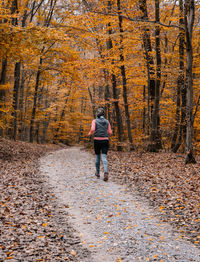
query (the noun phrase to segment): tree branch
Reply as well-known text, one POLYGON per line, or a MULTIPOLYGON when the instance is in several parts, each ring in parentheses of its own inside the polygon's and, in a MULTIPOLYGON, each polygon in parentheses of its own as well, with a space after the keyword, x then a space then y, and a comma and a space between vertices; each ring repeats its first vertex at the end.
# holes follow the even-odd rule
MULTIPOLYGON (((184 28, 178 25, 165 24, 160 22, 156 22, 155 20, 147 20, 136 18, 131 18, 130 16, 126 16, 121 14, 121 16, 123 19, 128 20, 132 22, 150 23, 152 24, 159 25, 160 25, 164 27, 172 28, 176 28, 184 30, 184 28)), ((116 13, 117 14, 113 13, 101 12, 99 11, 90 10, 90 12, 99 14, 104 15, 117 17, 119 15, 116 13)))

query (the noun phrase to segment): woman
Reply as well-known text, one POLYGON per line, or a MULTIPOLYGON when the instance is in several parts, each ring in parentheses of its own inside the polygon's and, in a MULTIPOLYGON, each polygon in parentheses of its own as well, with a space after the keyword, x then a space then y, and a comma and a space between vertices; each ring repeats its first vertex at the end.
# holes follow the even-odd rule
POLYGON ((101 155, 104 168, 104 181, 108 181, 108 167, 107 154, 109 147, 109 135, 112 135, 112 132, 110 124, 108 120, 104 118, 104 109, 101 107, 97 109, 96 114, 96 119, 93 120, 92 123, 91 129, 89 133, 90 136, 94 134, 94 148, 96 156, 95 167, 96 165, 96 172, 95 174, 97 178, 100 178, 100 155, 101 155))

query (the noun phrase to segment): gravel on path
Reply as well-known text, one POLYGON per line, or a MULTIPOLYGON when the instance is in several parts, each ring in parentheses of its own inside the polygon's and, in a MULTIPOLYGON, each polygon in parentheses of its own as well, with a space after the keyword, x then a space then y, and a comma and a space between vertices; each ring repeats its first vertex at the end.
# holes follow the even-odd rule
POLYGON ((73 147, 51 153, 40 159, 40 171, 47 178, 47 182, 53 189, 59 204, 59 208, 65 209, 72 225, 78 233, 84 247, 91 251, 92 256, 88 261, 88 258, 82 258, 80 262, 108 262, 121 261, 128 262, 159 261, 170 262, 177 261, 179 262, 200 261, 200 250, 185 239, 180 238, 179 234, 174 232, 170 225, 166 223, 160 222, 158 213, 148 206, 147 202, 138 195, 136 191, 131 194, 126 187, 115 183, 111 181, 104 182, 102 177, 98 180, 94 175, 94 156, 78 147, 73 147))

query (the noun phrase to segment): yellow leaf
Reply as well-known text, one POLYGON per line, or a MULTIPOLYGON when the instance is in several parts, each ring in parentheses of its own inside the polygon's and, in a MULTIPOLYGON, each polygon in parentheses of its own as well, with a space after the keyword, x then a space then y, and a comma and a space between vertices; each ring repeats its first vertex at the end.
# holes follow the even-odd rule
POLYGON ((94 245, 89 245, 89 247, 94 247, 94 245))
POLYGON ((131 229, 132 227, 133 226, 128 226, 124 229, 131 229))
POLYGON ((43 223, 42 226, 45 227, 47 226, 47 223, 43 223))
POLYGON ((39 240, 40 239, 44 238, 44 236, 38 236, 39 240))
POLYGON ((164 206, 160 206, 159 210, 162 211, 165 207, 164 206))
POLYGON ((104 234, 109 234, 109 232, 104 232, 104 234))
POLYGON ((153 258, 157 258, 159 256, 157 254, 153 256, 153 258))

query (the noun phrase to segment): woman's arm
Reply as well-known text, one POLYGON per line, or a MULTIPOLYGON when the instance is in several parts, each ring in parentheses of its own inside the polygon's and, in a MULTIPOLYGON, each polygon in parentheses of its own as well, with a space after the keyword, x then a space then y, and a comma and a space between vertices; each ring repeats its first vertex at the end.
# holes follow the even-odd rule
POLYGON ((111 135, 112 135, 112 131, 110 123, 108 125, 108 134, 111 135))
POLYGON ((94 119, 92 122, 92 125, 90 131, 88 135, 91 136, 93 134, 94 134, 96 126, 95 121, 94 119))

